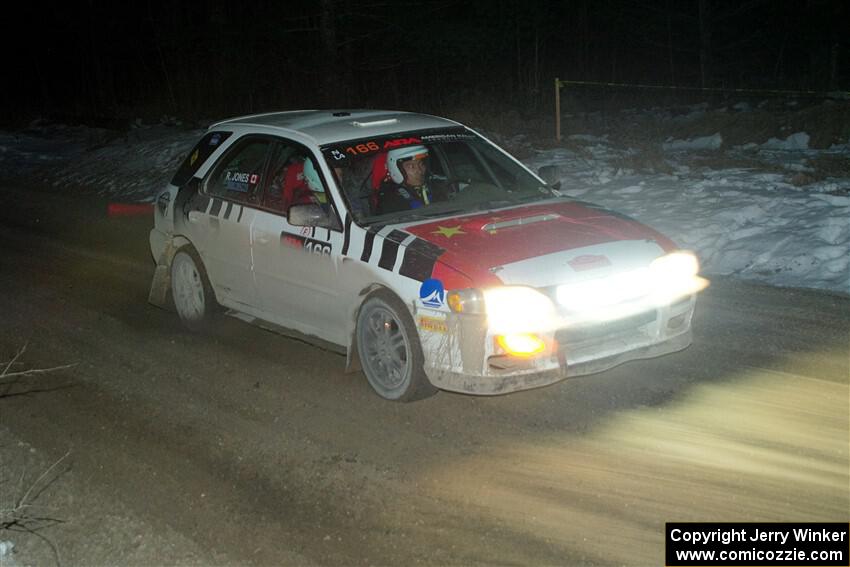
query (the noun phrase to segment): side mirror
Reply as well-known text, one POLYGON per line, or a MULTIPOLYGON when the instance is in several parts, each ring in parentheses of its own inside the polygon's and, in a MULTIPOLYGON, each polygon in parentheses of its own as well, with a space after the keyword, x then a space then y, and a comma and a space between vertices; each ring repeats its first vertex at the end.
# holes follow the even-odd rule
POLYGON ((288 223, 294 226, 312 226, 335 229, 339 229, 338 223, 336 217, 323 209, 321 206, 314 204, 298 204, 290 206, 287 216, 288 223))
POLYGON ((547 165, 539 168, 538 171, 538 176, 545 181, 547 185, 555 189, 560 188, 560 168, 555 165, 547 165))

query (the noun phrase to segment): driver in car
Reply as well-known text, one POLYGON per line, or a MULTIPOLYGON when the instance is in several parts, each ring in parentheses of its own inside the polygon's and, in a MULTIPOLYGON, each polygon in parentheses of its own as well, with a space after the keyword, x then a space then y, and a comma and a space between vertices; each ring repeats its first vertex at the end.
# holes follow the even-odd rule
POLYGON ((434 199, 433 191, 428 184, 428 166, 427 162, 429 155, 428 149, 421 145, 416 145, 392 150, 387 153, 387 171, 390 179, 380 187, 377 200, 377 214, 382 214, 419 208, 429 205, 434 199))

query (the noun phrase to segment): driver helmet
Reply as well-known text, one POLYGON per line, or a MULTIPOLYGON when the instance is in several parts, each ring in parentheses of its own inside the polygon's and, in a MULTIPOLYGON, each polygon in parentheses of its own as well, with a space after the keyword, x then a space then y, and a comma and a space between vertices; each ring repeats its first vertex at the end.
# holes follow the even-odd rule
POLYGON ((418 160, 428 158, 429 155, 427 147, 420 145, 415 145, 402 148, 390 150, 387 155, 387 166, 391 179, 396 183, 400 184, 404 182, 404 174, 400 167, 401 162, 413 159, 418 160))

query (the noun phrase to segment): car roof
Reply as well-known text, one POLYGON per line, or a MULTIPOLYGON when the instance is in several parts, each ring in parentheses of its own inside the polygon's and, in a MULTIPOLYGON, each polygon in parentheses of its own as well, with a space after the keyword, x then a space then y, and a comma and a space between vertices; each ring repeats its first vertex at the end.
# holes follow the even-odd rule
POLYGON ((454 121, 429 115, 409 112, 380 110, 303 110, 260 114, 238 117, 219 122, 210 126, 210 130, 226 127, 237 128, 241 127, 260 126, 267 128, 278 128, 283 132, 296 131, 311 138, 319 145, 340 141, 365 138, 422 129, 459 126, 454 121))

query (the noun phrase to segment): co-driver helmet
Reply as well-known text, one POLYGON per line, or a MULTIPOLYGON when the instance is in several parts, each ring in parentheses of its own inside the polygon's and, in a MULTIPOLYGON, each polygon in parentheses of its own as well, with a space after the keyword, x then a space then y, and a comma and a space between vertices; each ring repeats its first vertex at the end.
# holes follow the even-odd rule
POLYGON ((314 192, 324 192, 324 188, 312 160, 309 158, 305 158, 303 169, 303 177, 310 190, 314 192))

